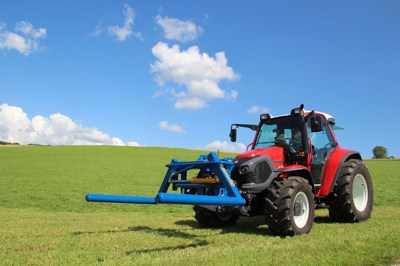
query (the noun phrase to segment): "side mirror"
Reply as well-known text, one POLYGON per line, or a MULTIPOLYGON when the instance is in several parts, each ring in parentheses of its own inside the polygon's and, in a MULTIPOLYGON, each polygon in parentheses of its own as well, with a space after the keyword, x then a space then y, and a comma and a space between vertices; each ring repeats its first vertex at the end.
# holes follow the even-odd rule
POLYGON ((230 134, 229 134, 231 142, 236 142, 237 134, 237 129, 235 128, 231 128, 230 134))
POLYGON ((311 132, 319 132, 323 130, 322 117, 320 116, 315 116, 315 115, 310 118, 311 132))

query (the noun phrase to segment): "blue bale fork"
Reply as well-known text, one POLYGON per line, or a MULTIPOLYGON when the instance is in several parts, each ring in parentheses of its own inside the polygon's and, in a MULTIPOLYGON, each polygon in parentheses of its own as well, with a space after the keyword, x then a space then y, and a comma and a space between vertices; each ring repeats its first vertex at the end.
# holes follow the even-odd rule
POLYGON ((126 203, 143 204, 179 204, 226 206, 241 206, 246 204, 246 200, 241 195, 234 182, 230 177, 234 165, 231 158, 220 159, 214 152, 207 155, 202 155, 195 161, 180 161, 172 158, 171 163, 166 165, 168 169, 158 193, 155 197, 131 196, 110 195, 100 194, 90 194, 86 195, 86 200, 92 202, 126 203), (199 169, 197 176, 188 179, 188 171, 199 169), (180 193, 167 192, 172 185, 172 191, 176 191, 180 188, 180 193))

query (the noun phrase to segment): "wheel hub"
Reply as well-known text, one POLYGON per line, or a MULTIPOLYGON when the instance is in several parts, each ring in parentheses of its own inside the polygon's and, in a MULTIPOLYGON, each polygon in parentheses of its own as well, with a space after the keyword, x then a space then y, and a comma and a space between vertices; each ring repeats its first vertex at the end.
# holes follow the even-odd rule
POLYGON ((294 207, 294 216, 300 216, 303 212, 304 214, 304 209, 303 211, 302 206, 299 202, 295 202, 294 207))

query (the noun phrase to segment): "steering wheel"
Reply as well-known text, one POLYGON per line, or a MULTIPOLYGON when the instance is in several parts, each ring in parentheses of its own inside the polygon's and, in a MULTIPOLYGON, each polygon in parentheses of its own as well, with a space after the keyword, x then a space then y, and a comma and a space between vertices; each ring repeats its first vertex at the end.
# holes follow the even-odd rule
POLYGON ((287 147, 292 154, 296 154, 297 152, 292 145, 288 144, 287 143, 287 147))

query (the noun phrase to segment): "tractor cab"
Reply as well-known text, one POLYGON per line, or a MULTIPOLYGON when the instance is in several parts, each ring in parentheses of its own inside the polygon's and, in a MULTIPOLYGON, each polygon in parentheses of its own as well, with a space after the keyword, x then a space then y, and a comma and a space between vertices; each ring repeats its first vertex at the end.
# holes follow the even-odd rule
POLYGON ((290 165, 297 164, 307 166, 310 160, 308 158, 311 153, 310 147, 307 135, 307 129, 304 117, 303 110, 299 108, 293 109, 290 115, 272 117, 267 114, 260 115, 260 120, 259 129, 255 137, 252 149, 257 149, 275 146, 282 147, 284 157, 285 165, 290 165))
POLYGON ((320 183, 322 171, 328 154, 332 149, 338 145, 335 138, 331 127, 335 124, 333 118, 328 114, 312 111, 304 111, 302 104, 299 108, 295 108, 291 110, 290 114, 274 117, 269 114, 260 114, 260 121, 258 125, 234 124, 231 127, 231 141, 236 141, 236 127, 246 127, 256 131, 254 139, 251 145, 251 150, 237 155, 238 162, 242 163, 248 159, 260 156, 267 156, 272 159, 274 166, 278 169, 289 167, 301 166, 309 171, 313 183, 318 184, 320 183))

